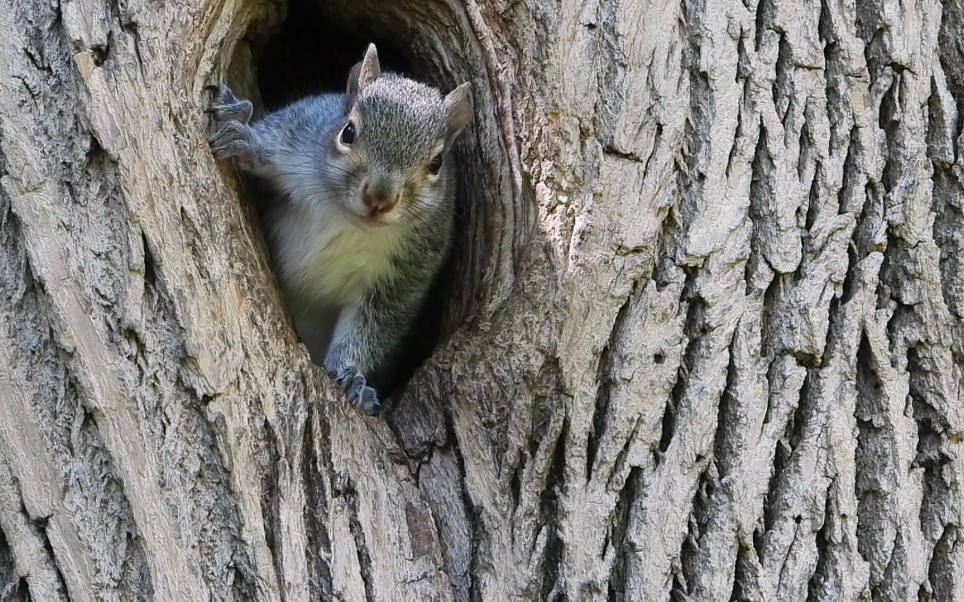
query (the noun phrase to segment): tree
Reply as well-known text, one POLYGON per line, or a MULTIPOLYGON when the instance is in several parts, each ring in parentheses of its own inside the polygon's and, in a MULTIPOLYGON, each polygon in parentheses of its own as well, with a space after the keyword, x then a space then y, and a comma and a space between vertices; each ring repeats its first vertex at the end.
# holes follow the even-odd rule
POLYGON ((280 34, 286 6, 269 0, 168 2, 3 0, 0 15, 0 352, 0 600, 677 600, 964 600, 964 403, 964 231, 960 109, 964 98, 964 19, 961 2, 588 2, 323 1, 315 14, 296 2, 280 34), (296 341, 235 175, 215 165, 206 146, 203 87, 223 78, 264 96, 341 77, 369 38, 394 49, 412 71, 446 89, 468 79, 476 90, 476 122, 464 145, 463 221, 453 268, 441 297, 444 338, 381 420, 352 412, 296 341), (283 37, 331 46, 308 61, 254 66, 283 37))

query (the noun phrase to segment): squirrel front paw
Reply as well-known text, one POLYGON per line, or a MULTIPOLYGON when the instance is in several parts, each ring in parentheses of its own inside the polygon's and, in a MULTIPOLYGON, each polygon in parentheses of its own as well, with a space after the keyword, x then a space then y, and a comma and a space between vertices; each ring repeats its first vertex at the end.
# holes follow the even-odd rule
POLYGON ((382 405, 375 390, 367 384, 366 378, 352 366, 333 371, 326 368, 327 373, 345 394, 350 405, 361 408, 367 414, 373 416, 378 415, 382 409, 382 405))
POLYGON ((255 170, 264 165, 265 159, 256 134, 248 124, 254 108, 250 101, 237 98, 233 92, 226 84, 208 85, 204 90, 212 92, 211 106, 204 112, 212 117, 211 127, 208 142, 214 156, 218 160, 236 158, 244 169, 255 170))

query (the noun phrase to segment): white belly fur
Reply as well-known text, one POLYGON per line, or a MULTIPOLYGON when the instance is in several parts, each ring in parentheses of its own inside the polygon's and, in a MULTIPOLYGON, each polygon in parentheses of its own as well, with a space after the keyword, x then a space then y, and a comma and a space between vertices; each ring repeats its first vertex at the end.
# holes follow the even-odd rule
POLYGON ((357 304, 373 282, 389 274, 392 269, 391 258, 401 241, 397 229, 391 226, 375 231, 366 231, 350 222, 348 218, 332 208, 325 217, 308 210, 288 206, 275 215, 273 232, 269 233, 277 271, 291 310, 295 315, 308 311, 336 312, 357 304))

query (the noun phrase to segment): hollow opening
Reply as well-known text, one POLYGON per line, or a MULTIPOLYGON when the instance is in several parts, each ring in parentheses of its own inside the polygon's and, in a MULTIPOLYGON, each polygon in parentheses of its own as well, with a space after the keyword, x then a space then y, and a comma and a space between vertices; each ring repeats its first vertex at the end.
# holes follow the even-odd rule
MULTIPOLYGON (((429 30, 429 24, 394 18, 408 10, 404 3, 382 6, 378 1, 366 6, 365 0, 341 0, 325 3, 314 0, 289 0, 286 18, 276 33, 263 40, 249 39, 257 89, 252 96, 258 105, 255 116, 272 111, 309 95, 345 91, 351 67, 361 59, 368 44, 376 43, 381 70, 396 72, 437 87, 445 94, 474 71, 467 64, 451 64, 452 57, 442 58, 434 51, 446 42, 429 30)), ((454 150, 459 166, 457 177, 456 220, 451 251, 398 355, 396 375, 380 394, 397 398, 416 369, 427 359, 436 345, 450 335, 475 312, 482 294, 482 264, 485 212, 482 208, 488 206, 480 184, 486 177, 474 130, 480 125, 474 120, 459 137, 454 150)), ((444 30, 449 25, 436 23, 444 30)))
POLYGON ((368 44, 372 41, 378 47, 379 62, 383 70, 398 72, 424 80, 413 73, 410 61, 401 53, 392 40, 375 36, 361 24, 354 26, 335 23, 328 18, 317 2, 306 0, 289 0, 288 14, 280 30, 266 42, 257 61, 257 80, 265 110, 271 111, 304 97, 325 92, 345 91, 350 68, 361 59, 368 44))

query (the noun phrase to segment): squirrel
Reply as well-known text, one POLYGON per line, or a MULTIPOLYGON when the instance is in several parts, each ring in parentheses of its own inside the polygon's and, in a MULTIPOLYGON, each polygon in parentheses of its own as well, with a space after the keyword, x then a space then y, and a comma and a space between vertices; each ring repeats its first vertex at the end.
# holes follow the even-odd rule
POLYGON ((394 73, 381 73, 375 44, 369 44, 361 62, 351 68, 345 93, 327 93, 302 99, 251 123, 253 103, 236 97, 226 84, 206 87, 212 94, 209 145, 216 160, 232 159, 243 170, 268 185, 266 198, 259 200, 262 224, 276 276, 298 333, 313 358, 345 393, 350 404, 373 416, 381 412, 383 401, 377 390, 392 372, 391 364, 451 246, 455 208, 455 169, 451 147, 474 114, 470 82, 463 83, 443 97, 439 90, 394 73))

